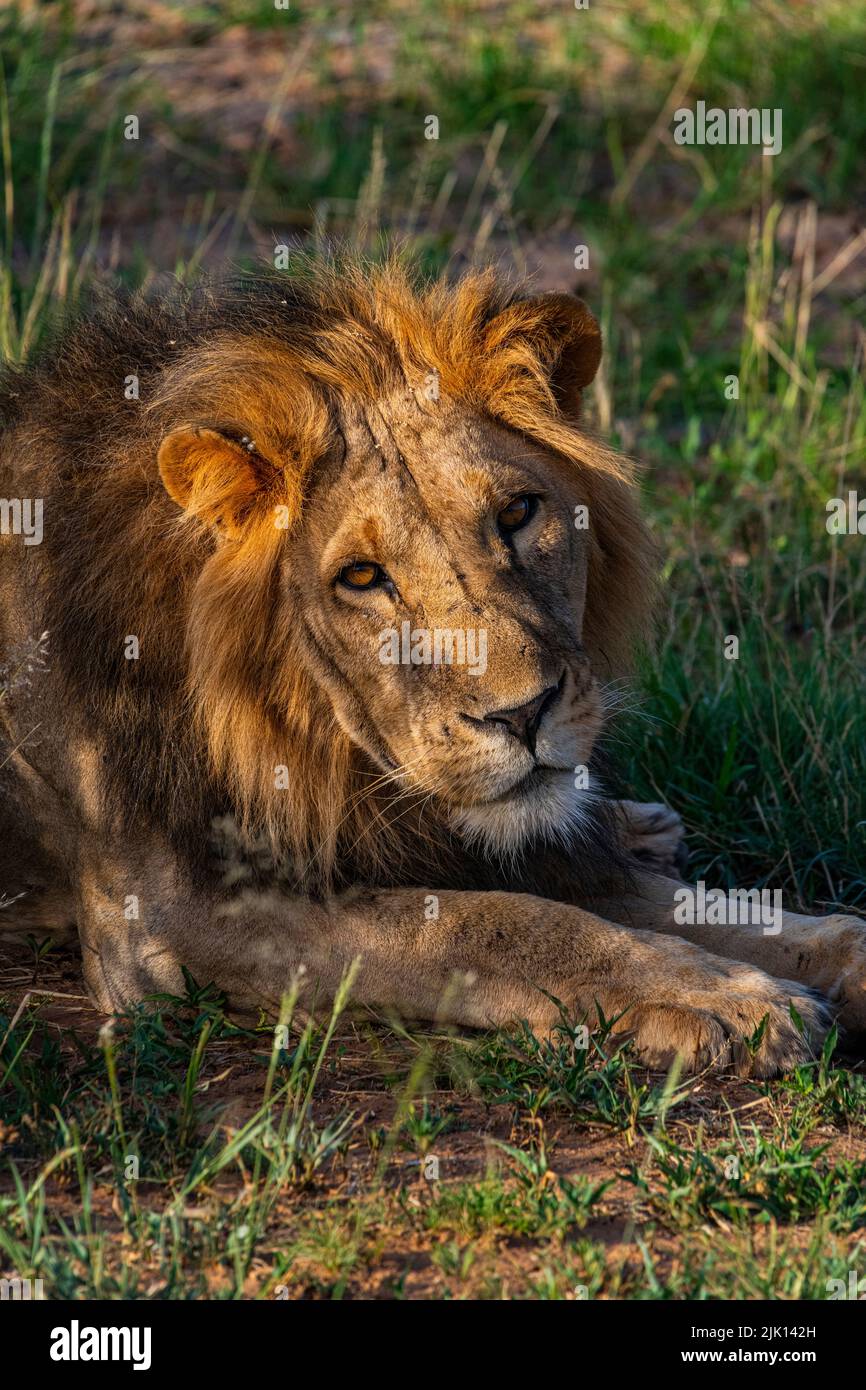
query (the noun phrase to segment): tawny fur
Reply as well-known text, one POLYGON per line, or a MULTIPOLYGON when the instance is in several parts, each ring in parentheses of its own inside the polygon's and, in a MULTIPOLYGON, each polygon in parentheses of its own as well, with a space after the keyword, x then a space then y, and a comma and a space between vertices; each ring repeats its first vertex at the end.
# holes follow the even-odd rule
POLYGON ((182 985, 181 965, 224 989, 234 1005, 275 1007, 294 977, 312 1002, 333 997, 346 966, 357 959, 356 999, 471 1025, 504 1024, 521 1014, 541 1029, 557 1021, 551 993, 582 1016, 619 1013, 647 1062, 753 1066, 741 1038, 770 1020, 756 1070, 766 1076, 808 1055, 787 1011, 791 998, 817 1039, 826 1019, 811 985, 834 997, 852 1028, 866 1024, 866 946, 858 922, 787 917, 780 936, 700 926, 679 932, 672 917, 676 880, 641 870, 640 859, 670 873, 677 860, 680 826, 663 810, 607 802, 597 763, 609 685, 624 676, 635 642, 649 635, 655 553, 639 513, 633 468, 581 424, 581 395, 599 364, 601 336, 590 311, 568 295, 532 296, 485 273, 427 284, 394 260, 381 267, 317 265, 163 303, 113 303, 75 326, 36 364, 5 376, 0 394, 0 495, 45 499, 45 543, 26 552, 16 537, 0 537, 0 666, 48 628, 49 663, 0 703, 0 887, 16 900, 0 919, 78 926, 88 988, 103 1009, 182 985), (374 660, 373 637, 392 609, 431 626, 483 624, 492 637, 484 680, 454 669, 384 671, 374 660), (395 563, 403 586, 358 597, 338 588, 342 565, 395 563), (510 495, 541 494, 533 525, 507 545, 493 521, 510 495), (490 717, 532 701, 551 698, 533 748, 490 717), (581 800, 574 772, 592 769, 593 792, 581 800), (573 527, 578 506, 591 518, 586 532, 573 527))
POLYGON ((576 418, 580 392, 597 367, 601 341, 593 317, 563 296, 527 303, 488 272, 469 275, 456 286, 418 280, 395 258, 382 267, 308 265, 300 278, 273 276, 174 303, 111 305, 66 338, 59 353, 6 385, 0 410, 17 424, 5 454, 15 487, 46 496, 46 515, 77 515, 75 531, 48 527, 48 604, 54 659, 111 743, 107 767, 119 816, 149 814, 191 858, 203 854, 202 825, 230 810, 251 841, 262 835, 308 887, 324 889, 338 877, 340 853, 353 848, 349 879, 409 860, 430 853, 398 815, 377 816, 369 768, 336 722, 296 650, 292 615, 278 589, 278 566, 290 534, 274 526, 274 507, 285 506, 289 528, 297 524, 317 463, 337 446, 333 407, 348 400, 376 402, 407 381, 419 388, 435 373, 442 394, 537 441, 592 515, 584 644, 606 677, 623 676, 637 639, 647 635, 653 588, 654 551, 637 509, 632 466, 583 429, 576 418), (256 443, 248 464, 259 470, 258 504, 251 515, 238 506, 238 470, 216 464, 200 471, 180 513, 161 485, 156 459, 165 436, 189 426, 256 443), (241 514, 231 545, 219 546, 207 527, 221 519, 230 502, 241 514), (147 668, 124 661, 123 634, 136 634, 148 656, 147 668), (290 788, 275 791, 273 767, 291 765, 290 788), (125 400, 121 383, 132 374, 140 381, 140 400, 125 400), (227 613, 243 613, 244 623, 226 621, 227 613))

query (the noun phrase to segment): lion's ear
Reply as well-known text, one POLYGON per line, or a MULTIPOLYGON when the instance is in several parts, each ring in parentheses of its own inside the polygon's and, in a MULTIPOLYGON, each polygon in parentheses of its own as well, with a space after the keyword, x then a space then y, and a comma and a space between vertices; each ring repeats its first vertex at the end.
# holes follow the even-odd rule
POLYGON ((488 340, 494 349, 528 349, 542 369, 563 414, 578 415, 582 390, 592 382, 601 360, 602 342, 600 326, 589 308, 577 297, 564 293, 549 293, 516 301, 496 317, 488 327, 488 340))
POLYGON ((266 494, 274 477, 274 470, 256 452, 252 441, 237 441, 209 428, 183 428, 172 431, 164 438, 158 452, 159 471, 166 491, 181 508, 228 536, 237 535, 244 521, 266 494))

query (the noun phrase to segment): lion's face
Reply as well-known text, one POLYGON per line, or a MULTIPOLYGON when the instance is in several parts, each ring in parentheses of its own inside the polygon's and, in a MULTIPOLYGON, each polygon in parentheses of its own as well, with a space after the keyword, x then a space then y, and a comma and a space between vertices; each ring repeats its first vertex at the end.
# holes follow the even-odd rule
POLYGON ((306 504, 304 519, 286 554, 285 581, 293 590, 307 658, 343 729, 401 786, 444 803, 453 826, 497 850, 511 850, 534 835, 560 833, 581 820, 584 775, 602 720, 602 696, 581 641, 587 570, 586 532, 575 528, 574 500, 543 450, 455 402, 428 400, 408 390, 368 410, 357 406, 341 419, 342 456, 323 472, 306 504))
POLYGON ((154 407, 166 429, 157 455, 161 479, 199 546, 202 526, 216 534, 186 608, 188 681, 213 766, 223 775, 244 824, 263 827, 279 851, 289 844, 300 874, 362 841, 378 867, 384 860, 377 843, 409 805, 421 816, 428 807, 460 835, 500 854, 575 831, 589 805, 586 770, 602 723, 600 677, 621 673, 633 639, 646 620, 651 550, 636 507, 629 466, 579 427, 581 396, 601 360, 600 329, 586 307, 568 295, 513 298, 487 274, 419 288, 393 267, 314 282, 308 302, 271 287, 168 373, 154 407))

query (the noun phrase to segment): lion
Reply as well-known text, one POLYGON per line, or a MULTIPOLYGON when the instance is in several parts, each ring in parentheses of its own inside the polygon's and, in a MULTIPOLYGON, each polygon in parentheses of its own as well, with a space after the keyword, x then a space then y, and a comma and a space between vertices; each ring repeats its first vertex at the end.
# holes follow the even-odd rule
POLYGON ((601 362, 601 331, 589 308, 568 293, 535 294, 488 271, 428 282, 395 257, 379 266, 332 262, 151 302, 135 298, 102 306, 72 326, 41 360, 4 377, 0 494, 43 503, 44 537, 33 545, 9 528, 0 537, 0 658, 8 687, 0 706, 0 876, 7 929, 78 930, 86 988, 105 1013, 184 986, 184 969, 223 992, 231 1008, 275 1012, 291 987, 312 1014, 329 1004, 352 966, 354 1004, 469 1028, 507 1027, 519 1018, 548 1033, 562 1016, 610 1019, 648 1066, 718 1067, 769 1077, 809 1056, 834 1012, 854 1031, 866 1025, 866 932, 855 918, 785 915, 780 928, 677 923, 682 825, 668 808, 612 800, 605 792, 602 731, 636 645, 650 637, 656 550, 641 516, 634 467, 584 427, 580 403, 601 362), (16 681, 18 654, 47 631, 47 657, 16 681))

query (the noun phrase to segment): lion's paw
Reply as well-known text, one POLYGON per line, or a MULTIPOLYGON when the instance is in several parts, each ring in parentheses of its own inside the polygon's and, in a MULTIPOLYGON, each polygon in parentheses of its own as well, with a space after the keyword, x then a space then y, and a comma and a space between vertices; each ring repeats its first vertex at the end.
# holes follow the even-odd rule
POLYGON ((812 947, 814 964, 808 976, 828 997, 845 1032, 866 1035, 866 921, 843 915, 833 915, 818 921, 812 947))
POLYGON ((795 982, 774 979, 743 966, 741 976, 732 978, 724 987, 670 1003, 640 1003, 626 1013, 616 1026, 633 1034, 637 1053, 647 1066, 667 1069, 678 1055, 687 1071, 732 1071, 738 1075, 765 1078, 776 1076, 815 1056, 829 1027, 830 1014, 826 1003, 818 994, 795 982), (792 1015, 791 1004, 803 1025, 801 1032, 792 1015))
POLYGON ((622 847, 635 858, 648 867, 673 877, 684 876, 688 861, 688 854, 683 823, 678 813, 661 803, 640 803, 629 801, 615 802, 622 847))

